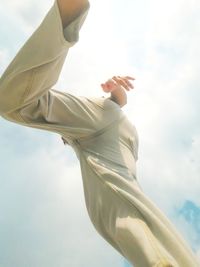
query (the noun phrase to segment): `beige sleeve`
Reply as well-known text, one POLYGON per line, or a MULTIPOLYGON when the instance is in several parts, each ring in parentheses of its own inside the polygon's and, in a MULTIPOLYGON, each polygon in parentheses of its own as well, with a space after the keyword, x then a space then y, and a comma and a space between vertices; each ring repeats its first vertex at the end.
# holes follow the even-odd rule
POLYGON ((48 92, 58 79, 67 54, 70 47, 74 45, 79 40, 79 31, 88 13, 89 6, 73 21, 64 29, 63 28, 57 1, 56 0, 39 26, 19 51, 6 70, 3 74, 0 80, 0 115, 9 119, 10 114, 17 112, 22 108, 38 100, 42 95, 49 94, 48 92))

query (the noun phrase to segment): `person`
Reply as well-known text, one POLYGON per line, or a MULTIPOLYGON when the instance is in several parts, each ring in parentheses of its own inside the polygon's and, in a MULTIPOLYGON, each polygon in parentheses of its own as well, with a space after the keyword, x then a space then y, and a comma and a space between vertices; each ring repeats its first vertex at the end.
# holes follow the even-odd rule
POLYGON ((86 0, 56 0, 39 26, 22 47, 4 72, 0 80, 0 115, 6 120, 26 126, 45 130, 57 133, 67 143, 72 146, 80 163, 83 182, 85 201, 89 217, 97 232, 113 247, 135 267, 195 267, 200 266, 194 254, 186 242, 168 219, 144 193, 137 179, 136 170, 136 162, 138 158, 139 138, 136 128, 129 120, 121 109, 127 102, 126 92, 132 89, 133 78, 129 76, 115 76, 100 85, 104 91, 111 94, 109 97, 90 97, 77 96, 51 88, 57 81, 69 49, 79 40, 79 32, 88 14, 90 3, 86 0))

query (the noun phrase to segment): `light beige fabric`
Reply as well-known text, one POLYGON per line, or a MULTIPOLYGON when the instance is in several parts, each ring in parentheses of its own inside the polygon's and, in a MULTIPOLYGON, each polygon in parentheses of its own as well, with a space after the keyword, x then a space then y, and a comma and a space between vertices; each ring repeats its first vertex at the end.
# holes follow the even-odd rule
POLYGON ((136 267, 162 267, 166 266, 181 267, 196 267, 200 266, 189 246, 166 217, 151 201, 143 192, 137 180, 136 169, 136 163, 138 152, 138 135, 135 127, 129 121, 117 104, 105 98, 93 98, 77 97, 51 88, 57 81, 69 48, 77 42, 79 37, 79 31, 87 15, 88 8, 66 28, 63 30, 59 11, 56 0, 41 24, 21 49, 2 76, 0 82, 0 115, 6 119, 25 126, 33 127, 59 133, 74 149, 80 161, 87 210, 93 224, 100 235, 125 257, 136 267))

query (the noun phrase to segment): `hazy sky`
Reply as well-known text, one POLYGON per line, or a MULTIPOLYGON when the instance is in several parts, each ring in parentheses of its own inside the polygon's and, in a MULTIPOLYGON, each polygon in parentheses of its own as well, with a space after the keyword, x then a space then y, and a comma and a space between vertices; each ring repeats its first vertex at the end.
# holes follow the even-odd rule
MULTIPOLYGON (((170 0, 166 1, 106 0, 96 1, 92 0, 90 12, 80 34, 80 41, 70 50, 59 81, 54 88, 80 95, 102 96, 100 83, 115 75, 135 75, 135 90, 130 93, 128 103, 124 111, 137 128, 139 135, 139 159, 137 163, 138 180, 144 191, 171 220, 200 259, 200 104, 200 60, 200 15, 200 2, 196 0, 170 0)), ((0 261, 1 267, 100 267, 104 266, 115 267, 126 267, 130 266, 95 230, 88 217, 84 200, 82 184, 78 162, 72 150, 64 146, 59 136, 55 134, 22 126, 0 119, 0 261)), ((40 3, 30 0, 0 0, 0 73, 1 75, 18 50, 39 24, 53 3, 49 0, 44 0, 40 3)))

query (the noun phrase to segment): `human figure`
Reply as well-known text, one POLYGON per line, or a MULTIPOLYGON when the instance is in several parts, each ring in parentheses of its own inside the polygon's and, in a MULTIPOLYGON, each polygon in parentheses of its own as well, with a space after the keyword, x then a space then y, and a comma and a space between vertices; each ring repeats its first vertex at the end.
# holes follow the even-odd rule
POLYGON ((89 8, 89 2, 85 0, 56 0, 38 28, 27 41, 17 54, 0 79, 0 114, 3 118, 22 125, 58 133, 64 141, 73 147, 80 162, 83 181, 84 193, 87 210, 94 227, 103 238, 108 242, 135 267, 198 267, 199 265, 195 256, 186 242, 180 235, 172 224, 166 217, 151 201, 144 193, 137 180, 136 169, 136 163, 138 156, 138 135, 135 126, 131 124, 120 108, 126 104, 126 91, 131 90, 133 86, 131 82, 134 78, 128 76, 124 77, 114 77, 102 84, 102 89, 106 92, 110 92, 111 96, 107 98, 97 97, 79 97, 53 89, 52 86, 57 82, 68 51, 79 39, 79 31, 86 18, 89 8))

